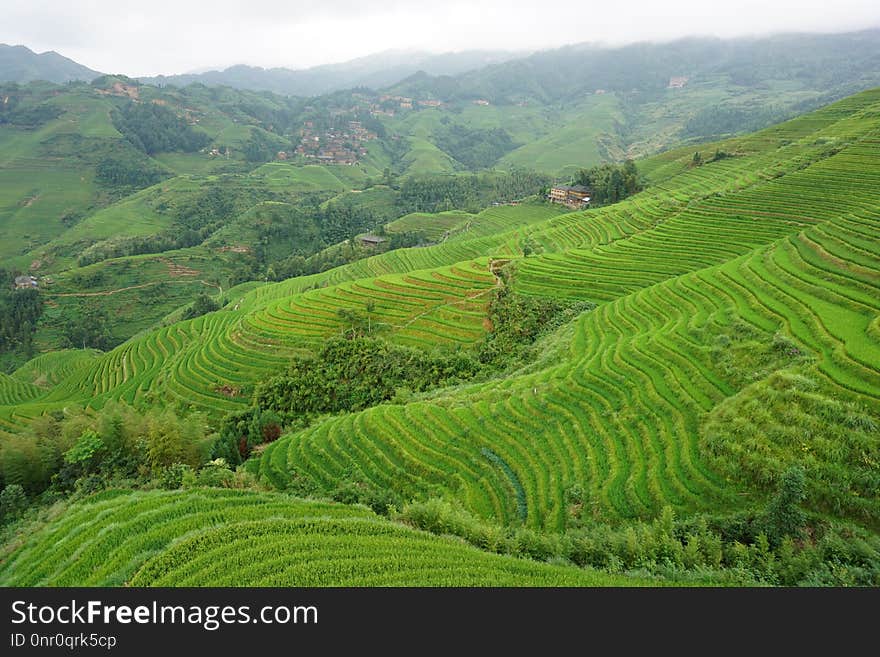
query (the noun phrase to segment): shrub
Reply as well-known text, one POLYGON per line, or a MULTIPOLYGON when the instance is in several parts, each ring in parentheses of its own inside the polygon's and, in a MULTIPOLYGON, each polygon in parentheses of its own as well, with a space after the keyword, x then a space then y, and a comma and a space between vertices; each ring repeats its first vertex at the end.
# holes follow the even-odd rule
POLYGON ((18 484, 8 484, 0 493, 0 523, 4 524, 18 519, 28 507, 28 501, 23 487, 18 484))

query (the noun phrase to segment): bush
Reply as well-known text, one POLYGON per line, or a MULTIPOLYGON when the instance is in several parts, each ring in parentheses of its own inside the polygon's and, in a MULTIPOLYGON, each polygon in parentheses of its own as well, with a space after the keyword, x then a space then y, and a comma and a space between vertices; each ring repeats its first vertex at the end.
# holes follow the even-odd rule
POLYGON ((221 458, 215 459, 206 464, 200 469, 196 478, 196 483, 201 486, 222 487, 231 487, 235 477, 234 473, 230 469, 226 461, 221 458))
POLYGON ((275 411, 277 418, 301 424, 318 414, 361 410, 391 399, 400 391, 421 392, 433 387, 472 378, 480 369, 479 363, 465 354, 429 354, 417 349, 393 345, 377 338, 359 337, 354 339, 334 338, 327 341, 318 354, 295 357, 286 372, 257 385, 254 396, 259 412, 275 411))
POLYGON ((768 536, 775 545, 779 545, 787 537, 797 538, 802 534, 806 521, 806 516, 799 506, 804 500, 806 496, 806 478, 804 469, 799 466, 794 466, 785 471, 781 478, 779 490, 766 509, 763 521, 768 536))
POLYGON ((6 524, 20 518, 28 506, 28 501, 23 487, 18 484, 11 484, 4 487, 0 495, 0 523, 6 524))
POLYGON ((192 475, 192 467, 181 463, 176 463, 161 469, 158 476, 158 483, 161 488, 167 490, 175 490, 183 487, 187 479, 191 479, 192 475))
POLYGON ((200 293, 189 307, 183 312, 182 320, 187 320, 196 318, 211 312, 217 311, 220 307, 218 303, 203 293, 200 293))

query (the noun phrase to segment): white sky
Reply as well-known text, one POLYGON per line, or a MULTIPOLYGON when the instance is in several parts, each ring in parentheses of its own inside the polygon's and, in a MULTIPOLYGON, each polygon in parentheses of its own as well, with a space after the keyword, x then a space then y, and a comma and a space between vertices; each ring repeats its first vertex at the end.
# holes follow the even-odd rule
POLYGON ((480 49, 517 50, 551 48, 573 43, 598 42, 617 45, 642 40, 665 40, 688 35, 715 35, 723 37, 793 31, 834 32, 880 27, 880 0, 627 0, 621 1, 561 0, 220 0, 193 2, 179 0, 0 0, 0 43, 25 45, 39 53, 51 49, 99 71, 135 76, 178 73, 205 68, 221 68, 238 63, 299 68, 346 60, 384 50, 412 48, 440 52, 480 49))

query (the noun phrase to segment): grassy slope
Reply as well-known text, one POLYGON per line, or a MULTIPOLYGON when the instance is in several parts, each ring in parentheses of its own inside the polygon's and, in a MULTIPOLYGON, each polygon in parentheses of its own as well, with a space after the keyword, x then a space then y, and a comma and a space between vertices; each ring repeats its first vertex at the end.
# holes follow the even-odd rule
POLYGON ((0 255, 8 262, 25 267, 32 261, 25 254, 34 247, 62 234, 68 228, 61 221, 63 214, 82 212, 95 203, 98 190, 95 185, 93 168, 74 157, 53 156, 46 153, 47 145, 54 140, 74 135, 84 138, 115 140, 121 138, 110 121, 108 103, 78 91, 48 101, 65 111, 57 118, 31 131, 0 125, 0 255))
POLYGON ((516 166, 534 169, 560 175, 569 175, 579 169, 597 164, 617 154, 601 146, 603 141, 613 145, 617 150, 621 149, 614 129, 622 121, 617 98, 612 94, 588 97, 575 107, 561 111, 556 125, 544 137, 526 143, 502 158, 499 164, 503 166, 516 166))
POLYGON ((363 507, 304 501, 279 494, 254 493, 217 489, 198 489, 182 492, 103 493, 79 503, 53 510, 51 519, 28 532, 28 537, 4 556, 0 565, 0 584, 7 586, 123 585, 148 586, 391 586, 631 586, 656 582, 488 554, 453 539, 434 536, 379 518, 363 507), (251 565, 241 568, 244 556, 251 565))
MULTIPOLYGON (((800 355, 778 357, 769 371, 802 368, 810 384, 847 411, 876 424, 880 391, 878 333, 876 329, 878 250, 876 238, 876 186, 880 168, 875 138, 877 94, 868 92, 813 115, 724 146, 754 155, 713 163, 662 182, 650 193, 602 213, 566 216, 534 230, 533 235, 559 254, 527 259, 521 266, 518 287, 526 292, 590 298, 605 303, 581 320, 568 362, 534 374, 467 389, 436 401, 375 408, 360 414, 330 420, 272 445, 260 459, 260 472, 281 486, 290 467, 326 486, 348 476, 395 489, 406 497, 441 488, 482 514, 515 523, 519 515, 517 499, 525 498, 527 524, 559 528, 565 523, 564 489, 576 483, 588 489, 600 517, 653 515, 665 503, 684 509, 734 509, 747 502, 734 480, 716 475, 701 449, 700 418, 760 374, 730 371, 716 350, 722 339, 738 344, 737 331, 745 331, 757 356, 771 354, 775 331, 793 335, 800 355), (454 487, 448 478, 449 470, 460 474, 454 487), (488 449, 498 458, 479 458, 488 449)), ((859 448, 876 453, 878 445, 869 432, 838 448, 853 453, 844 496, 813 486, 811 503, 875 524, 879 515, 868 461, 858 464, 859 448)), ((756 494, 788 463, 800 461, 801 441, 773 445, 778 454, 750 481, 756 494)), ((828 452, 816 459, 830 466, 828 452)))
MULTIPOLYGON (((394 489, 407 498, 439 493, 456 498, 480 515, 549 528, 565 525, 564 490, 582 484, 600 518, 651 516, 667 503, 683 511, 736 509, 762 495, 760 480, 735 480, 712 462, 732 456, 706 454, 700 425, 706 413, 749 386, 749 377, 726 366, 716 347, 726 342, 771 355, 775 331, 791 335, 808 359, 771 356, 770 373, 798 366, 829 397, 877 418, 878 374, 876 195, 880 166, 875 139, 880 92, 867 92, 792 122, 706 149, 707 159, 718 147, 737 156, 690 169, 690 148, 665 154, 644 165, 655 186, 628 201, 602 210, 567 214, 506 232, 381 255, 327 273, 252 290, 231 309, 153 332, 102 357, 86 374, 69 378, 38 401, 3 408, 0 421, 12 426, 41 411, 76 400, 99 404, 109 398, 190 405, 217 412, 237 407, 246 400, 226 398, 215 390, 222 381, 243 386, 283 365, 286 352, 339 329, 335 307, 362 309, 368 298, 377 301, 377 317, 393 326, 391 337, 414 344, 465 344, 479 337, 485 295, 493 283, 486 270, 489 256, 516 255, 526 234, 545 251, 520 263, 515 286, 525 293, 594 299, 602 304, 578 322, 567 358, 544 369, 403 406, 385 406, 327 421, 271 445, 257 465, 266 480, 285 487, 291 469, 329 488, 350 477, 394 489), (747 327, 748 345, 738 334, 740 324, 747 327)), ((836 512, 876 523, 876 501, 862 491, 871 476, 850 462, 854 475, 836 512)), ((768 464, 770 474, 797 458, 797 452, 782 444, 781 457, 768 464)), ((821 507, 828 501, 817 488, 810 501, 821 507)))

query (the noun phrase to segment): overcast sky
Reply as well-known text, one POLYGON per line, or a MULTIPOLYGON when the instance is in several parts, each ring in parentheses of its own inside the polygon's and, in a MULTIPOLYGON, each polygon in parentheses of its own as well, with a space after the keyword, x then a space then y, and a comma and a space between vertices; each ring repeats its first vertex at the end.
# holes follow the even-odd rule
POLYGON ((727 36, 797 31, 836 32, 880 26, 880 0, 661 0, 592 1, 588 0, 253 0, 217 0, 202 2, 179 0, 0 0, 0 43, 23 44, 38 52, 54 50, 98 71, 133 75, 171 74, 206 68, 221 68, 238 63, 299 68, 341 61, 389 49, 417 49, 443 52, 476 49, 531 50, 584 42, 619 44, 642 40, 665 40, 692 34, 727 36))

